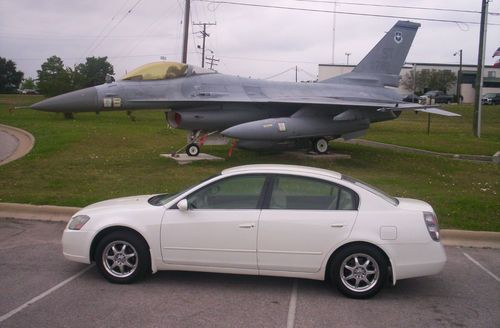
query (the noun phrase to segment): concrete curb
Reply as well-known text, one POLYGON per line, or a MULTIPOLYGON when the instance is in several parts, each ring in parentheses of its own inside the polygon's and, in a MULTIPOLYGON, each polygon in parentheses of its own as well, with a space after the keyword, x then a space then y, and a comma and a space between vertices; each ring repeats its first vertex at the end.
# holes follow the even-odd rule
POLYGON ((72 215, 76 213, 81 208, 74 207, 70 207, 46 205, 36 205, 12 203, 0 203, 0 218, 8 218, 24 220, 52 221, 55 222, 68 222, 72 215))
POLYGON ((474 247, 485 248, 491 248, 500 249, 500 233, 496 232, 480 231, 469 231, 461 230, 445 229, 441 229, 441 234, 442 244, 449 246, 474 247))
POLYGON ((19 143, 17 149, 8 157, 0 162, 0 165, 3 165, 20 158, 24 156, 30 152, 34 146, 35 140, 34 136, 28 132, 24 130, 14 127, 8 126, 0 123, 0 130, 5 132, 17 139, 19 143))
MULTIPOLYGON (((68 222, 72 215, 81 209, 76 207, 70 207, 46 205, 35 205, 12 203, 0 203, 0 218, 8 219, 31 220, 59 222, 68 222)), ((491 248, 500 249, 500 232, 472 231, 445 229, 441 229, 441 240, 443 245, 450 246, 474 247, 485 248, 491 248)))
POLYGON ((493 156, 479 155, 457 154, 448 153, 444 153, 420 149, 397 145, 362 139, 353 139, 345 142, 348 143, 367 146, 383 149, 390 149, 402 152, 428 155, 468 161, 481 162, 500 164, 500 152, 495 153, 493 156))

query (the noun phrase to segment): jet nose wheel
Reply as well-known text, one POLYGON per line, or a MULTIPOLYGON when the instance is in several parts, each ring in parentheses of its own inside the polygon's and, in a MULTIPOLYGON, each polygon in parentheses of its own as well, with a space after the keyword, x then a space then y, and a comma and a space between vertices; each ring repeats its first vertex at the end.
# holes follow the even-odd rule
POLYGON ((189 144, 186 149, 186 152, 188 156, 192 156, 193 157, 198 156, 200 149, 198 145, 194 143, 190 144, 189 144))
POLYGON ((318 153, 320 154, 324 154, 327 153, 328 149, 328 141, 324 138, 313 139, 313 150, 318 153))

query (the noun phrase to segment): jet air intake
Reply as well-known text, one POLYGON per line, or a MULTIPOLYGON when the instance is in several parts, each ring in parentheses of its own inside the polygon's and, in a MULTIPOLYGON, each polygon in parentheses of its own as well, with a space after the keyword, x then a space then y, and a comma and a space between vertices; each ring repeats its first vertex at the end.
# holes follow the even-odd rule
POLYGON ((330 119, 318 118, 295 118, 285 117, 283 118, 273 118, 250 122, 231 127, 221 132, 223 136, 239 139, 258 140, 278 140, 295 139, 330 136, 331 137, 337 137, 347 133, 366 129, 370 126, 368 119, 335 121, 330 119))

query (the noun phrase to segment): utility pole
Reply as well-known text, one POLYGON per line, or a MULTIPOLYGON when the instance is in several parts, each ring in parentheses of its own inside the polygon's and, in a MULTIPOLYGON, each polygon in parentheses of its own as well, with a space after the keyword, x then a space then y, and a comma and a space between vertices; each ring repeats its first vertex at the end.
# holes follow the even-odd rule
MULTIPOLYGON (((413 63, 413 77, 412 82, 413 86, 412 90, 413 88, 413 96, 415 96, 416 88, 416 78, 417 68, 417 64, 415 63, 413 63)), ((413 98, 412 101, 413 103, 413 98)))
POLYGON ((336 63, 335 62, 335 46, 336 28, 336 13, 337 3, 338 2, 334 1, 333 20, 333 27, 332 46, 332 64, 336 63))
POLYGON ((201 62, 202 68, 204 67, 205 51, 205 45, 206 37, 210 36, 208 35, 210 34, 206 33, 206 26, 209 25, 216 25, 216 23, 204 23, 198 22, 200 23, 193 23, 193 25, 201 26, 202 24, 204 30, 199 32, 201 33, 203 38, 202 53, 202 57, 201 62))
POLYGON ((461 49, 453 54, 455 57, 458 53, 459 55, 459 62, 460 62, 459 66, 459 70, 457 76, 457 89, 456 93, 457 97, 457 104, 460 104, 461 102, 461 84, 462 66, 462 56, 463 50, 461 49))
POLYGON ((484 58, 485 46, 486 42, 487 26, 487 22, 488 8, 489 0, 482 0, 481 22, 480 25, 480 36, 478 58, 477 72, 475 89, 475 102, 473 120, 473 128, 474 136, 480 138, 481 132, 481 104, 482 88, 483 80, 484 58))
POLYGON ((349 56, 352 54, 348 52, 345 53, 345 54, 347 58, 347 62, 346 60, 347 65, 349 65, 349 56))
POLYGON ((211 57, 206 57, 206 60, 209 62, 210 66, 210 70, 213 70, 213 66, 217 66, 219 61, 220 61, 220 59, 216 59, 214 58, 214 54, 212 54, 211 57))
POLYGON ((189 26, 190 18, 189 20, 190 14, 190 0, 185 0, 184 24, 183 47, 182 52, 182 63, 186 64, 187 62, 187 56, 188 40, 189 26))
POLYGON ((296 64, 295 69, 295 81, 297 84, 298 80, 298 67, 296 64))

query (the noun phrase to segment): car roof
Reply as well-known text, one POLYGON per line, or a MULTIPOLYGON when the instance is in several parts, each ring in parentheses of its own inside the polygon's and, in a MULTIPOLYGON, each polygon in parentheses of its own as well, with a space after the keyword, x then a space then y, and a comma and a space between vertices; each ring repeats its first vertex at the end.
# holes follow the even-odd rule
POLYGON ((338 179, 342 179, 342 174, 334 171, 318 168, 302 166, 293 165, 275 164, 256 164, 254 165, 249 165, 239 166, 231 168, 226 169, 221 172, 222 175, 241 173, 271 173, 294 174, 311 174, 320 175, 332 178, 338 179))

